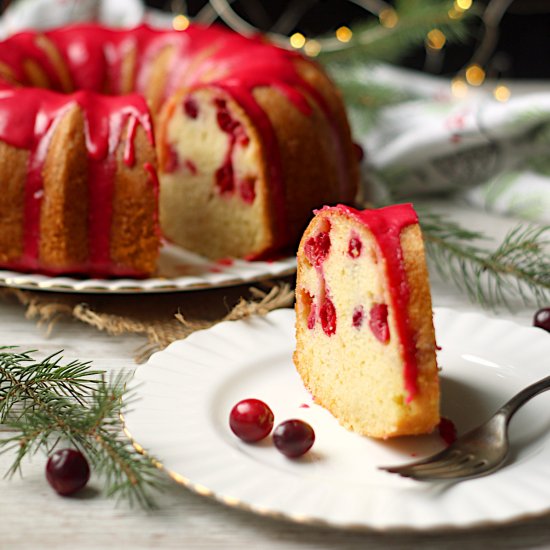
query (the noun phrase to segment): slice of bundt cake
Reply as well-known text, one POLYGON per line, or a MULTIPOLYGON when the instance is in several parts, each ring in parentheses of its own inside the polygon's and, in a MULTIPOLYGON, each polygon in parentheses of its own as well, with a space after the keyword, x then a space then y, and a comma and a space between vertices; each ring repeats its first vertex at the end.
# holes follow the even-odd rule
POLYGON ((360 211, 340 205, 319 210, 303 235, 298 252, 298 270, 296 292, 296 348, 294 359, 297 370, 317 403, 328 409, 345 427, 364 435, 381 438, 430 432, 439 423, 439 386, 430 291, 422 237, 416 214, 411 205, 397 205, 375 210, 360 211))

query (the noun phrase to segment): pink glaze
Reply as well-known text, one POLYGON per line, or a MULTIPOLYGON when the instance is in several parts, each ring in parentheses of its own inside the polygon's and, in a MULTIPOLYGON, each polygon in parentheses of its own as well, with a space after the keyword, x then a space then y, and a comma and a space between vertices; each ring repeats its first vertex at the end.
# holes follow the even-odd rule
MULTIPOLYGON (((419 223, 417 216, 411 204, 401 204, 374 210, 368 210, 360 211, 344 205, 337 205, 334 209, 355 219, 366 226, 370 230, 377 242, 381 254, 385 260, 385 266, 391 300, 392 310, 400 344, 400 349, 404 364, 404 382, 408 403, 412 400, 418 391, 417 382, 418 368, 417 364, 415 334, 410 325, 409 318, 407 314, 410 291, 405 270, 403 255, 400 239, 401 231, 408 226, 419 223)), ((324 207, 321 211, 330 211, 331 207, 324 207)))

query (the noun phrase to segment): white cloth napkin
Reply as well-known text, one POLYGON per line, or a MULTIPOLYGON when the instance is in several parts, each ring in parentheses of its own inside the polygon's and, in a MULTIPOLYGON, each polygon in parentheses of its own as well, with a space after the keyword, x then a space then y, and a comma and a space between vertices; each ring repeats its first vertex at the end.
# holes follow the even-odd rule
POLYGON ((380 184, 392 190, 399 196, 410 196, 456 192, 460 193, 473 205, 498 212, 540 222, 550 222, 550 86, 510 84, 511 95, 507 102, 499 102, 492 96, 495 85, 488 84, 482 89, 469 88, 465 97, 458 99, 451 94, 451 83, 446 79, 428 77, 411 71, 378 65, 367 77, 396 90, 405 90, 416 99, 384 109, 362 140, 367 151, 370 168, 380 184))
POLYGON ((129 27, 139 24, 144 19, 145 9, 142 0, 20 0, 10 3, 0 20, 0 38, 4 38, 16 32, 27 29, 47 29, 75 22, 90 21, 98 21, 112 26, 129 27))

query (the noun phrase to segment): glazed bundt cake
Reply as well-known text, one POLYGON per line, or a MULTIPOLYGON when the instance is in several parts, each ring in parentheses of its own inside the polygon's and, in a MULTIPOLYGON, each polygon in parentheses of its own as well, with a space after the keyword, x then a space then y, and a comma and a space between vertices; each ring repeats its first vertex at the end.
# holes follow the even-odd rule
POLYGON ((78 25, 42 33, 22 32, 0 43, 0 185, 0 266, 30 271, 89 273, 103 275, 145 275, 153 272, 159 244, 156 215, 157 169, 160 181, 160 225, 167 240, 212 258, 231 256, 257 258, 296 245, 313 208, 325 203, 353 201, 357 187, 358 169, 344 108, 338 92, 319 66, 295 53, 270 45, 262 37, 246 38, 221 28, 192 26, 184 31, 159 31, 144 26, 130 30, 113 30, 94 25, 78 25))
POLYGON ((311 392, 316 402, 326 408, 347 428, 364 435, 380 438, 427 433, 439 423, 439 385, 430 291, 422 237, 416 214, 411 205, 397 205, 375 210, 359 211, 346 206, 339 205, 318 211, 305 232, 299 246, 296 294, 296 349, 293 360, 305 385, 311 392))

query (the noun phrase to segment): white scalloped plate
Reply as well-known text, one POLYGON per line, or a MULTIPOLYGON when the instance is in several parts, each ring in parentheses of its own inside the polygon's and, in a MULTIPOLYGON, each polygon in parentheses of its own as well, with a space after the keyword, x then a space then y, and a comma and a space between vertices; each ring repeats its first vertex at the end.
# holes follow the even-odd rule
MULTIPOLYGON (((494 475, 453 484, 438 484, 412 481, 379 470, 377 466, 404 463, 440 449, 443 443, 437 435, 406 437, 382 442, 359 436, 343 429, 327 411, 313 404, 295 371, 291 358, 294 346, 294 313, 290 310, 278 310, 265 317, 220 324, 208 330, 197 332, 152 356, 148 363, 137 369, 132 385, 139 399, 136 409, 125 414, 126 429, 137 445, 158 458, 172 478, 195 491, 235 507, 303 523, 320 523, 340 528, 384 530, 461 528, 506 522, 550 512, 550 391, 534 399, 518 412, 511 424, 512 453, 509 463, 494 475), (273 447, 269 438, 257 444, 246 444, 237 439, 228 428, 228 412, 238 400, 252 396, 269 403, 278 422, 296 416, 309 422, 317 432, 315 446, 299 460, 288 460, 273 447)), ((524 386, 550 373, 550 335, 544 331, 471 313, 459 313, 449 309, 435 309, 437 341, 442 348, 437 357, 442 370, 442 413, 453 420, 460 434, 479 423, 524 386)))
POLYGON ((145 279, 131 279, 127 278, 111 279, 76 278, 63 276, 51 276, 31 273, 31 274, 0 270, 0 286, 32 290, 41 290, 63 292, 94 293, 153 293, 196 290, 231 286, 291 275, 297 270, 295 256, 268 262, 237 260, 215 262, 187 251, 174 245, 164 244, 161 249, 156 276, 145 279))

